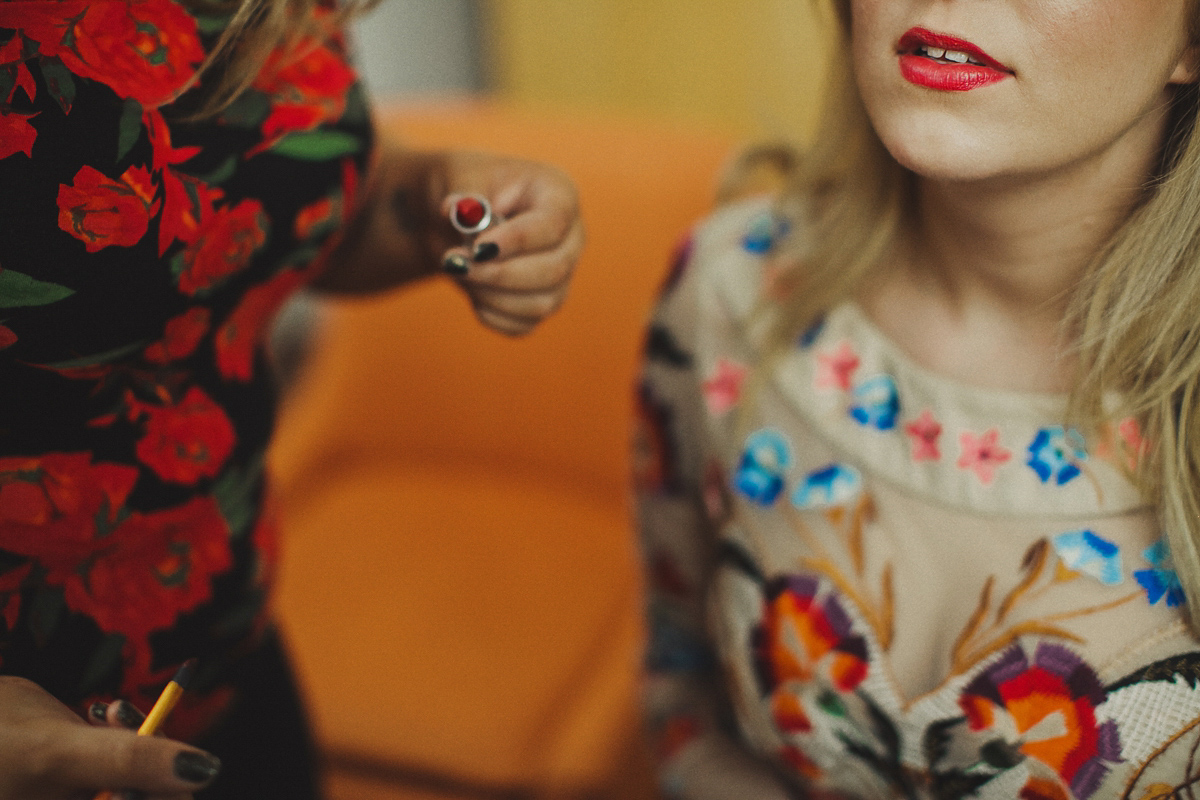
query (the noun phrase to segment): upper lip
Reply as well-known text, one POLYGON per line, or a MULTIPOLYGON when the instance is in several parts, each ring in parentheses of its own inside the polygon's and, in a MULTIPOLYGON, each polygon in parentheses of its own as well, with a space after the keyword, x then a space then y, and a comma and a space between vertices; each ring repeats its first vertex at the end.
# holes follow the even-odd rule
POLYGON ((991 68, 1006 72, 1013 72, 1010 68, 993 58, 980 48, 969 41, 945 34, 939 34, 920 27, 913 27, 902 36, 898 45, 898 52, 902 54, 915 53, 921 48, 926 46, 966 53, 969 58, 991 68))

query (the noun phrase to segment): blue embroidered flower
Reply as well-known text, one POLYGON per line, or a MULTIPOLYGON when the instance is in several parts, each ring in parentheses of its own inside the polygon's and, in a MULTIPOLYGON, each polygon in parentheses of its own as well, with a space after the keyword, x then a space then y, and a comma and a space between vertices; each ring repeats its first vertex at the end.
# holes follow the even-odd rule
POLYGON ((781 434, 772 430, 761 430, 749 436, 734 479, 734 487, 750 500, 764 506, 769 506, 774 503, 784 486, 784 472, 791 464, 791 452, 787 442, 781 434))
POLYGON ((1160 540, 1143 551, 1143 556, 1152 564, 1152 569, 1135 571, 1134 577, 1146 592, 1148 602, 1152 605, 1156 604, 1164 597, 1167 607, 1179 607, 1187 601, 1178 575, 1174 569, 1165 541, 1160 540))
POLYGON ((1060 426, 1041 429, 1029 447, 1029 459, 1027 463, 1037 474, 1043 483, 1053 482, 1057 485, 1064 485, 1081 474, 1080 464, 1087 460, 1086 444, 1081 434, 1073 429, 1067 430, 1060 426))
POLYGON ((790 226, 786 220, 767 210, 756 216, 752 219, 742 240, 742 245, 745 250, 754 254, 764 254, 770 251, 777 241, 786 236, 790 226))
POLYGON ((1060 559, 1067 568, 1092 577, 1106 585, 1116 585, 1122 583, 1124 579, 1119 548, 1116 544, 1101 537, 1089 530, 1064 533, 1053 538, 1053 544, 1060 559))
POLYGON ((846 465, 832 464, 819 470, 809 473, 792 494, 791 501, 799 509, 814 509, 847 504, 861 493, 863 484, 862 476, 856 468, 846 465))
POLYGON ((865 381, 853 390, 853 403, 850 408, 850 414, 859 424, 876 428, 881 431, 888 431, 894 429, 900 410, 900 403, 898 391, 894 379, 887 375, 879 375, 865 381))

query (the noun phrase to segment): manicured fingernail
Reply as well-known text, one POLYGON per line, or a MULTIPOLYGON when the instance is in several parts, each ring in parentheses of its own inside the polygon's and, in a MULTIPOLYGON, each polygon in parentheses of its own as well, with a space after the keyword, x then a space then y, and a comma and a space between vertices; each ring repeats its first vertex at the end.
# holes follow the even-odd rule
POLYGON ((145 719, 145 715, 128 701, 118 701, 118 705, 116 713, 117 721, 124 727, 137 730, 145 719))
POLYGON ((484 263, 492 260, 498 256, 500 252, 499 246, 494 242, 487 242, 478 244, 474 251, 473 260, 477 263, 484 263))
POLYGON ((215 757, 201 752, 189 751, 182 751, 176 757, 174 763, 174 770, 177 777, 191 783, 202 784, 214 779, 220 770, 220 761, 215 757))
POLYGON ((447 257, 443 262, 443 269, 448 273, 455 275, 466 275, 469 271, 469 264, 466 258, 458 254, 447 257))
POLYGON ((102 722, 106 721, 108 704, 101 702, 95 702, 88 708, 88 714, 94 721, 102 722))

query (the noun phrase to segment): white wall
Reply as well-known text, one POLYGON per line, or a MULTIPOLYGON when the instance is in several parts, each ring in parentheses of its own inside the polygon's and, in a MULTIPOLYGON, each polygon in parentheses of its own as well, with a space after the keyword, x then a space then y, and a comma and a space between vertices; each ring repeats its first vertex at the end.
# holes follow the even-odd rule
POLYGON ((384 0, 381 4, 357 23, 355 32, 359 67, 370 90, 377 97, 407 96, 453 92, 478 91, 483 85, 478 0, 384 0))

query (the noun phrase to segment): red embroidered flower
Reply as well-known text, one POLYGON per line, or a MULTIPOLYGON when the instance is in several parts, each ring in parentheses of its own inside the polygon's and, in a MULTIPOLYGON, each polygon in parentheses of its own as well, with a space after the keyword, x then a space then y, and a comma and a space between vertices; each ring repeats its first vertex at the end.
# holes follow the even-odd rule
POLYGON ((157 211, 159 201, 152 201, 156 188, 149 172, 141 167, 131 167, 117 180, 112 180, 91 166, 83 166, 74 177, 72 186, 60 185, 57 200, 59 211, 59 227, 84 243, 88 252, 96 252, 110 245, 131 246, 140 241, 147 231, 150 219, 157 211))
POLYGON ((38 114, 24 114, 0 112, 0 160, 18 153, 23 153, 28 157, 32 157, 32 148, 36 140, 37 132, 28 121, 38 114))
POLYGON ((1027 795, 1039 798, 1061 796, 1067 786, 1071 796, 1085 800, 1095 793, 1110 769, 1109 764, 1122 761, 1120 738, 1115 720, 1098 723, 1094 709, 1107 698, 1106 692, 1096 673, 1076 655, 1060 645, 1040 644, 1031 661, 1020 646, 1011 647, 966 687, 959 701, 971 730, 993 733, 997 736, 986 747, 1007 752, 1004 763, 1021 764, 1031 771, 1027 795), (1057 792, 1047 788, 1047 778, 1060 783, 1057 792))
POLYGON ((288 133, 310 130, 325 122, 333 122, 340 118, 345 110, 347 91, 355 84, 356 77, 343 56, 333 50, 328 42, 321 43, 305 42, 297 46, 301 56, 297 59, 294 53, 281 48, 275 51, 252 87, 270 95, 272 108, 262 127, 265 148, 288 133))
POLYGON ((252 255, 265 243, 267 221, 261 202, 247 199, 230 208, 218 209, 201 221, 194 239, 183 252, 183 271, 179 279, 179 290, 190 295, 214 285, 247 265, 252 255))
POLYGON ((941 456, 938 442, 943 429, 927 408, 919 417, 911 422, 905 427, 905 431, 909 437, 912 445, 912 460, 915 462, 940 460, 941 456))
POLYGON ((178 404, 163 406, 132 402, 130 414, 145 415, 144 434, 135 447, 138 460, 148 466, 165 482, 192 485, 202 478, 216 476, 236 444, 236 434, 225 412, 198 387, 191 387, 178 404))
POLYGON ((715 416, 724 413, 735 407, 740 400, 742 388, 749 371, 745 366, 721 357, 711 375, 702 385, 709 412, 715 416))
POLYGON ((999 430, 993 428, 979 437, 970 432, 961 433, 960 441, 962 452, 956 464, 961 469, 973 470, 982 484, 989 485, 994 479, 996 469, 1011 459, 1012 453, 999 443, 999 430))
POLYGON ((151 363, 164 364, 187 357, 193 352, 209 328, 211 314, 207 308, 193 308, 167 322, 163 339, 147 348, 144 353, 145 359, 151 363))
POLYGON ((181 506, 153 513, 133 513, 105 541, 105 550, 86 567, 62 577, 68 607, 92 617, 103 631, 123 633, 131 639, 139 639, 154 631, 169 627, 180 613, 193 609, 211 597, 211 578, 232 566, 228 526, 212 497, 198 497, 181 506))
POLYGON ((853 375, 860 365, 860 360, 849 342, 842 342, 835 351, 818 354, 818 365, 816 379, 816 387, 837 389, 847 391, 852 387, 853 375))
POLYGON ((116 521, 137 479, 137 468, 107 463, 92 463, 91 453, 51 453, 35 458, 0 458, 0 548, 20 555, 68 559, 74 563, 93 551, 97 533, 105 533, 116 521))
POLYGON ((39 42, 39 54, 48 57, 58 57, 71 72, 107 85, 120 97, 133 98, 145 106, 157 106, 168 100, 189 81, 206 54, 198 38, 196 20, 173 0, 129 0, 125 2, 78 2, 74 0, 55 2, 11 2, 0 4, 0 27, 19 29, 25 37, 39 42))
POLYGON ((819 581, 808 576, 789 576, 774 580, 767 586, 763 618, 753 635, 755 662, 762 691, 771 696, 773 716, 781 731, 793 733, 808 732, 812 726, 802 700, 800 688, 806 683, 820 682, 839 692, 851 692, 866 678, 868 667, 866 643, 862 637, 853 633, 850 620, 837 598, 831 594, 822 601, 817 600, 819 581))
POLYGON ((304 274, 295 270, 285 270, 266 283, 247 291, 241 302, 218 331, 216 337, 217 365, 221 375, 228 379, 249 381, 253 374, 255 353, 266 332, 267 325, 283 303, 306 279, 304 274))

